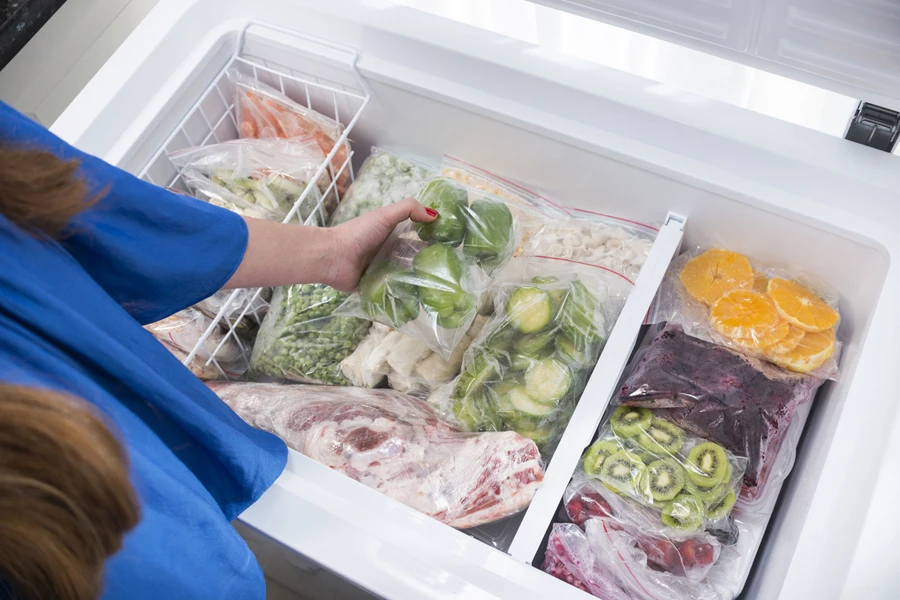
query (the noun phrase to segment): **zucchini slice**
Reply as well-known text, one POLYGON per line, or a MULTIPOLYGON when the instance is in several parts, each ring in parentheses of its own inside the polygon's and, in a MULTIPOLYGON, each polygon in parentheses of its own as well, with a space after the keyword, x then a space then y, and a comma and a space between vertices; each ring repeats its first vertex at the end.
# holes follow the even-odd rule
POLYGON ((519 386, 507 392, 507 398, 512 407, 522 414, 530 416, 541 417, 548 415, 555 410, 555 405, 543 404, 534 401, 527 392, 525 387, 519 386))
POLYGON ((530 397, 537 402, 555 406, 571 389, 573 382, 572 374, 569 368, 561 362, 553 359, 545 359, 536 363, 525 375, 525 387, 530 397))
POLYGON ((548 325, 551 321, 552 305, 550 296, 544 291, 536 287, 520 287, 512 293, 507 303, 507 314, 512 325, 522 333, 531 333, 539 331, 548 325))

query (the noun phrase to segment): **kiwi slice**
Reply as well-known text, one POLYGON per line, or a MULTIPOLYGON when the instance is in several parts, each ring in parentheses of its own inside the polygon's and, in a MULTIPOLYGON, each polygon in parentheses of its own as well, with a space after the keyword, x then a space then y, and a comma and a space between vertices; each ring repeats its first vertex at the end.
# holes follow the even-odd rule
POLYGON ((584 470, 587 475, 595 477, 599 475, 603 464, 607 458, 621 449, 615 441, 610 439, 600 439, 590 446, 583 458, 584 466, 584 470))
POLYGON ((683 447, 685 438, 683 432, 679 427, 664 419, 653 417, 649 425, 642 431, 638 435, 636 439, 639 444, 651 452, 666 455, 671 455, 677 452, 683 447))
POLYGON ((635 438, 626 438, 623 444, 626 450, 638 456, 646 464, 650 463, 665 457, 665 456, 656 455, 638 444, 635 438))
POLYGON ((733 472, 733 468, 729 462, 725 478, 713 488, 706 488, 698 486, 686 477, 685 482, 684 490, 697 497, 705 503, 707 507, 718 502, 732 488, 731 479, 733 472))
POLYGON ((651 500, 651 503, 669 501, 675 498, 684 487, 684 469, 675 461, 671 459, 662 459, 650 463, 645 470, 640 481, 640 494, 646 500, 651 500))
POLYGON ((689 494, 681 493, 663 507, 661 519, 664 524, 671 528, 686 531, 690 531, 698 529, 702 526, 705 514, 705 510, 702 502, 697 498, 689 494))
POLYGON ((605 459, 599 476, 609 488, 630 494, 634 494, 646 468, 645 464, 635 455, 624 450, 619 450, 605 459))
POLYGON ((724 480, 728 472, 728 459, 723 447, 713 442, 704 442, 691 449, 688 455, 685 467, 688 478, 699 487, 710 489, 715 487, 724 480))
POLYGON ((645 408, 625 406, 619 406, 612 414, 609 421, 614 432, 619 436, 626 438, 632 437, 639 434, 650 425, 652 417, 650 410, 645 408))
POLYGON ((706 509, 706 518, 711 521, 716 521, 727 516, 733 507, 736 501, 736 493, 732 490, 730 490, 715 504, 706 509))

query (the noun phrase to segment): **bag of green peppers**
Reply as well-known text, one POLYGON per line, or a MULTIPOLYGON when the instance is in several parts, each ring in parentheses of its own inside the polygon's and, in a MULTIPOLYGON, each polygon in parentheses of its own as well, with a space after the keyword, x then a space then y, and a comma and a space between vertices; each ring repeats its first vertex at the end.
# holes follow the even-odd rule
POLYGON ((526 257, 514 259, 490 289, 494 294, 494 315, 464 356, 463 371, 444 391, 431 399, 444 415, 471 431, 512 430, 535 441, 546 457, 552 452, 577 403, 631 287, 626 279, 594 266, 546 258, 526 257))
POLYGON ((321 283, 280 287, 274 291, 270 308, 263 321, 256 339, 250 363, 250 377, 256 379, 284 379, 305 383, 340 385, 351 385, 341 372, 340 362, 352 353, 368 332, 371 323, 363 319, 333 316, 333 312, 348 295, 321 283))
POLYGON ((449 357, 475 318, 481 297, 493 273, 508 262, 519 240, 517 224, 507 202, 484 191, 464 186, 445 178, 435 177, 425 184, 416 196, 420 203, 437 211, 438 217, 432 223, 420 224, 407 221, 397 226, 361 279, 358 289, 339 310, 338 314, 367 318, 391 327, 422 342, 445 358, 449 357))

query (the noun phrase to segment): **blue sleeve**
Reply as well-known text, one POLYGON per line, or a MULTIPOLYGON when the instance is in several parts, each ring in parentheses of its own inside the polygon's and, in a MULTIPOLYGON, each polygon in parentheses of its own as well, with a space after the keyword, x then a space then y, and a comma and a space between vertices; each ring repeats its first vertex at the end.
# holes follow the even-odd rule
POLYGON ((81 162, 80 173, 93 194, 103 193, 101 200, 74 220, 62 244, 92 277, 121 305, 143 324, 154 322, 210 296, 227 282, 240 264, 246 250, 248 235, 246 224, 240 216, 198 200, 173 193, 143 181, 90 155, 85 154, 70 146, 42 127, 0 102, 0 143, 19 147, 49 151, 65 159, 77 159, 81 162))

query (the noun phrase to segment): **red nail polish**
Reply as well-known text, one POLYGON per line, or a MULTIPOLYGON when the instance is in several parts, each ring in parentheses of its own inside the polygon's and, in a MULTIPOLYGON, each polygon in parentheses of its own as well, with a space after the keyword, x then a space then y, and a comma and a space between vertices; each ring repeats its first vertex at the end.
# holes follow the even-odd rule
POLYGON ((426 212, 429 216, 433 217, 437 217, 439 213, 435 210, 431 208, 426 207, 426 212))

